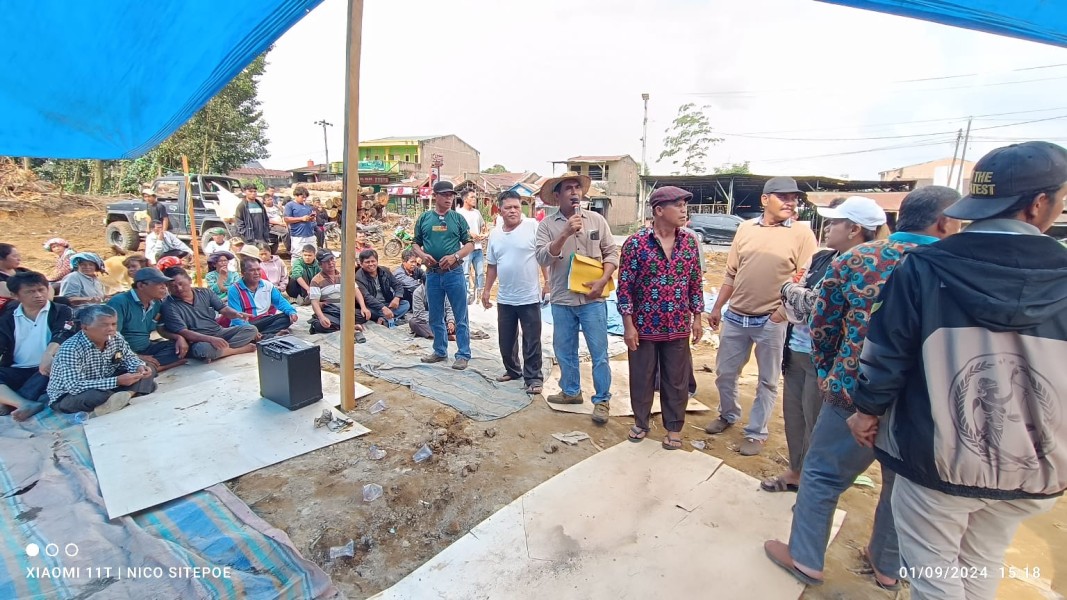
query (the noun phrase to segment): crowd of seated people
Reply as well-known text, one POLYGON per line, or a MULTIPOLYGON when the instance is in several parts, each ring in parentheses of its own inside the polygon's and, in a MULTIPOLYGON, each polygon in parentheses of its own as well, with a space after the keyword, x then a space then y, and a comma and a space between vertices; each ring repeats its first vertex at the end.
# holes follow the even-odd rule
MULTIPOLYGON (((92 252, 77 252, 65 239, 51 238, 44 247, 56 256, 56 270, 49 276, 21 267, 21 255, 13 245, 0 243, 0 414, 24 421, 49 406, 56 412, 104 414, 125 408, 133 397, 155 392, 157 374, 196 359, 207 362, 254 351, 256 341, 289 333, 299 318, 293 303, 311 307, 310 334, 339 331, 342 312, 340 262, 334 252, 306 244, 295 259, 291 270, 265 246, 236 244, 214 231, 203 287, 196 287, 189 270, 191 256, 184 250, 159 250, 167 231, 150 250, 154 256, 135 254, 104 258, 92 252)), ((356 271, 356 342, 366 342, 364 325, 372 321, 388 327, 397 327, 413 303, 425 313, 420 261, 407 252, 395 273, 377 266, 377 252, 363 246, 356 271)))

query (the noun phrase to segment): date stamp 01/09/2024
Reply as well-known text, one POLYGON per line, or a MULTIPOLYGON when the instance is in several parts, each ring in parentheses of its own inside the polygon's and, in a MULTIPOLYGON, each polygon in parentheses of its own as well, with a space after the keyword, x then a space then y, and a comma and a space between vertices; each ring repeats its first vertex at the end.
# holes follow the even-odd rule
POLYGON ((1002 579, 1007 578, 1024 580, 1041 579, 1041 568, 1037 566, 1020 567, 1005 565, 991 568, 985 567, 947 566, 941 566, 903 566, 899 569, 898 577, 902 579, 982 579, 993 578, 1002 579))

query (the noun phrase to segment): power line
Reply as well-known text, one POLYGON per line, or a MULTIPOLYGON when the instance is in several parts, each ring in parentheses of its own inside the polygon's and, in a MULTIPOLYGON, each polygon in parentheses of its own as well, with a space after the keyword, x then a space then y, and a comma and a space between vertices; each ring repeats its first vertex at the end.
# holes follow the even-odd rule
POLYGON ((889 146, 834 153, 797 157, 788 157, 772 159, 754 160, 750 162, 763 163, 772 163, 823 158, 827 158, 860 154, 903 149, 943 145, 950 144, 955 142, 955 138, 939 140, 929 140, 916 143, 901 144, 889 146))
MULTIPOLYGON (((929 137, 956 133, 952 130, 917 134, 906 134, 887 136, 873 136, 853 138, 806 138, 784 137, 765 136, 750 134, 719 132, 715 132, 719 135, 755 139, 782 141, 822 142, 829 141, 867 141, 929 137)), ((974 131, 1003 128, 1062 119, 1067 118, 1067 114, 1059 116, 992 126, 975 128, 974 131)))
MULTIPOLYGON (((907 121, 887 122, 856 126, 822 127, 817 127, 801 129, 760 131, 752 132, 746 135, 798 133, 813 131, 824 131, 840 129, 868 129, 904 125, 943 122, 947 123, 966 120, 968 115, 960 116, 907 121)), ((989 120, 1012 120, 1010 119, 987 119, 991 117, 995 117, 1056 111, 1061 110, 1067 110, 1067 107, 1054 107, 1050 108, 972 115, 976 119, 981 118, 989 120)))
MULTIPOLYGON (((785 89, 736 90, 713 92, 684 92, 680 95, 707 97, 751 96, 772 93, 777 94, 796 92, 818 91, 823 94, 851 92, 855 89, 843 89, 835 90, 817 86, 812 87, 785 89)), ((959 89, 968 89, 1022 84, 1067 79, 1067 76, 1060 76, 1017 80, 1002 82, 978 83, 969 85, 951 86, 936 88, 893 89, 880 89, 878 93, 906 93, 940 91, 959 89)), ((881 82, 880 85, 889 86, 903 84, 917 83, 924 80, 899 80, 895 81, 881 82)), ((939 78, 931 78, 925 81, 951 78, 956 76, 948 76, 939 78)))

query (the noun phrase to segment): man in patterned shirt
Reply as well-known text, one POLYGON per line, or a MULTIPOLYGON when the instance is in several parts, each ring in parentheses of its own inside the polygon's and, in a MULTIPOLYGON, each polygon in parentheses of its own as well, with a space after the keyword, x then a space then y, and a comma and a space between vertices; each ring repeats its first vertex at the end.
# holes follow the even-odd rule
POLYGON ((704 308, 699 255, 701 251, 699 241, 691 234, 682 229, 687 221, 687 203, 693 195, 673 185, 655 189, 649 198, 653 219, 652 227, 640 230, 626 240, 621 250, 618 303, 625 330, 624 337, 628 350, 631 401, 635 422, 628 435, 630 441, 639 442, 647 436, 653 400, 654 380, 658 371, 663 424, 667 433, 661 445, 668 450, 680 449, 692 367, 689 340, 699 341, 703 333, 701 314, 704 308))
POLYGON ((70 413, 94 411, 97 416, 124 408, 134 395, 150 394, 156 390, 155 374, 137 355, 118 332, 118 317, 116 311, 108 305, 94 304, 82 308, 76 315, 83 329, 62 344, 53 362, 47 392, 53 409, 59 412, 70 413))
MULTIPOLYGON (((902 202, 897 221, 897 230, 886 240, 878 240, 858 245, 836 258, 815 290, 817 297, 810 320, 812 355, 824 402, 811 435, 801 474, 789 545, 776 540, 765 542, 767 556, 806 584, 816 585, 822 582, 825 552, 838 499, 875 460, 874 451, 859 445, 853 438, 845 419, 855 412, 850 399, 858 384, 860 352, 866 335, 872 308, 883 286, 908 249, 935 242, 959 231, 961 222, 942 215, 960 196, 955 190, 941 186, 928 186, 909 193, 902 202)), ((873 568, 876 585, 891 590, 900 587, 896 576, 901 567, 890 501, 895 476, 891 470, 882 469, 882 492, 876 511, 871 539, 865 553, 873 568)))

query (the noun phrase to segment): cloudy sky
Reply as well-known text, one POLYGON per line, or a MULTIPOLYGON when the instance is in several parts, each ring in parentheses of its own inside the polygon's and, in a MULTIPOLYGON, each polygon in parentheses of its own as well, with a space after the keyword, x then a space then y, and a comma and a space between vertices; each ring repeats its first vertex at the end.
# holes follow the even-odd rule
MULTIPOLYGON (((514 171, 552 172, 550 162, 579 154, 628 154, 641 161, 642 92, 649 92, 648 159, 653 174, 670 174, 675 168, 667 161, 657 164, 664 136, 680 105, 691 102, 703 106, 717 135, 725 139, 710 151, 708 166, 749 160, 755 173, 877 178, 878 171, 952 155, 956 133, 974 115, 968 159, 1011 141, 1040 138, 1067 143, 1067 49, 806 0, 747 0, 704 2, 696 0, 544 0, 537 2, 368 0, 364 16, 359 138, 454 133, 481 151, 482 168, 499 163, 514 171)), ((331 160, 341 160, 343 144, 346 0, 327 0, 277 41, 260 87, 271 141, 265 166, 285 169, 324 159, 322 129, 313 122, 326 118, 331 160)))

